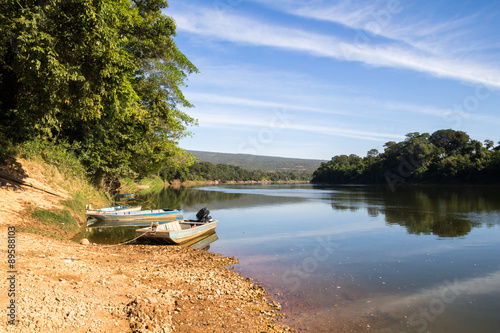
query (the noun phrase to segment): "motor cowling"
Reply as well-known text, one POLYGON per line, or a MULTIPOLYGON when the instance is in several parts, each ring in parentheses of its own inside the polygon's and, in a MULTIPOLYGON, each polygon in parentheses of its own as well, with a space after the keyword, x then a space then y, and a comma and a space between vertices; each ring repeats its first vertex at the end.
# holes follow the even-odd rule
POLYGON ((210 215, 209 217, 210 211, 205 207, 204 206, 196 215, 197 221, 202 222, 207 222, 211 220, 212 219, 210 215))

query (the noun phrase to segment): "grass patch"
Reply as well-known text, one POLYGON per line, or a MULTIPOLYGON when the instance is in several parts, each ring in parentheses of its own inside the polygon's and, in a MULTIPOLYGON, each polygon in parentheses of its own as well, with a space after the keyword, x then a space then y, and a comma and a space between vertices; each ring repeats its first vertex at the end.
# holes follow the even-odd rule
POLYGON ((63 200, 62 199, 61 204, 68 208, 80 218, 81 218, 83 222, 86 218, 85 211, 85 207, 87 199, 83 197, 85 196, 84 195, 81 191, 76 193, 72 194, 72 199, 67 200, 63 200))
POLYGON ((119 193, 134 193, 142 195, 158 191, 164 188, 165 185, 163 180, 158 176, 154 176, 152 177, 148 177, 137 180, 132 179, 128 178, 120 178, 120 184, 119 193))
POLYGON ((44 209, 35 207, 28 209, 28 213, 34 221, 38 222, 31 225, 22 227, 20 231, 42 235, 58 239, 69 239, 79 232, 80 227, 76 218, 71 213, 69 210, 61 209, 44 209))
POLYGON ((32 217, 37 219, 41 224, 48 226, 56 226, 62 230, 71 232, 79 230, 79 225, 77 221, 68 210, 50 210, 39 208, 29 209, 32 217))
POLYGON ((133 179, 127 178, 120 178, 119 183, 120 181, 120 188, 118 188, 118 192, 121 193, 128 193, 135 192, 137 189, 137 185, 134 181, 133 179))

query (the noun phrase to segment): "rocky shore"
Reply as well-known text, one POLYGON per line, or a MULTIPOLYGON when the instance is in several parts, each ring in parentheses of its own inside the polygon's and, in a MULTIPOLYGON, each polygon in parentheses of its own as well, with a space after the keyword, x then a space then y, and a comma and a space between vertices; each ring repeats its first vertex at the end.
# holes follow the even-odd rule
MULTIPOLYGON (((238 263, 236 259, 202 251, 169 246, 131 245, 108 246, 91 244, 83 245, 68 241, 58 240, 32 234, 16 233, 16 258, 17 282, 15 299, 17 304, 17 322, 14 326, 7 323, 6 310, 9 300, 6 292, 2 292, 0 331, 5 332, 280 332, 289 330, 275 323, 280 316, 280 305, 269 299, 265 289, 232 271, 228 266, 238 263)), ((7 229, 3 227, 0 231, 2 257, 7 258, 7 229)), ((4 291, 8 290, 8 281, 4 277, 1 284, 4 291)), ((1 271, 8 272, 6 263, 1 271)))

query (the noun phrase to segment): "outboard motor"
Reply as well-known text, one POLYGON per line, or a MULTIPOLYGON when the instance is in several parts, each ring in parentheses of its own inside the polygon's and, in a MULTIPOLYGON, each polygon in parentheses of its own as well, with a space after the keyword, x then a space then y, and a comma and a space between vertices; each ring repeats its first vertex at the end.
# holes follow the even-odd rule
POLYGON ((209 217, 210 211, 205 207, 204 206, 196 215, 197 221, 200 222, 207 222, 211 220, 212 219, 210 215, 209 217))

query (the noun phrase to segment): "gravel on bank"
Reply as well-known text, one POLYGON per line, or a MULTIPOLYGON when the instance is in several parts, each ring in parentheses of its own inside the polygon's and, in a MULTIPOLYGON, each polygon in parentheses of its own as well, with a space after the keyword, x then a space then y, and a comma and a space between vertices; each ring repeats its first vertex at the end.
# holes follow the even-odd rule
MULTIPOLYGON (((232 271, 228 266, 236 264, 237 259, 203 251, 170 246, 132 245, 107 246, 103 245, 81 245, 73 242, 57 240, 33 234, 17 233, 16 238, 16 325, 8 325, 6 318, 7 305, 11 298, 7 298, 8 282, 6 278, 2 280, 0 331, 11 332, 234 332, 282 332, 290 330, 275 323, 282 316, 280 305, 270 298, 262 287, 232 271)), ((7 258, 7 228, 0 228, 0 245, 3 258, 7 258)), ((3 273, 9 270, 4 260, 3 273)))

